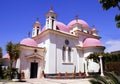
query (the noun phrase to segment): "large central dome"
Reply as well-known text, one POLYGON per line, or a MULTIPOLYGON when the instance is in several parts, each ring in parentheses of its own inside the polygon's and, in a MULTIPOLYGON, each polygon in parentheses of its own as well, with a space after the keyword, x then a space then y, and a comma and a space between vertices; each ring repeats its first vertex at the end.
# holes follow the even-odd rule
POLYGON ((71 28, 69 29, 73 28, 74 23, 75 24, 79 24, 84 28, 89 28, 89 27, 88 23, 83 20, 77 19, 79 20, 73 20, 68 24, 68 28, 71 28))
POLYGON ((56 21, 56 25, 58 29, 66 32, 69 32, 69 29, 68 28, 64 23, 56 21))

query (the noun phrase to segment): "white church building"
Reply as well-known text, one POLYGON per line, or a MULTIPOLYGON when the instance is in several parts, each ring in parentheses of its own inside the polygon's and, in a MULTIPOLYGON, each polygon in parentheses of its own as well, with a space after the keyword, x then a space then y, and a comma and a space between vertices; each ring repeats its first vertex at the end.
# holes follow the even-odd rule
POLYGON ((100 39, 101 38, 98 34, 98 32, 94 27, 90 28, 87 22, 83 21, 85 20, 78 19, 78 17, 68 23, 68 25, 66 25, 63 23, 58 21, 56 17, 57 15, 51 8, 50 10, 46 15, 46 23, 44 27, 42 28, 41 24, 37 19, 36 21, 33 25, 32 34, 32 38, 29 37, 24 39, 20 42, 21 53, 19 58, 17 61, 16 68, 18 68, 23 74, 24 72, 24 76, 26 79, 33 78, 40 78, 40 74, 44 71, 45 75, 48 76, 53 75, 59 73, 70 73, 74 72, 75 69, 76 71, 76 73, 81 72, 86 74, 87 76, 88 74, 88 72, 99 72, 100 68, 100 66, 98 63, 91 61, 93 60, 89 60, 85 59, 92 53, 97 52, 104 52, 105 47, 101 44, 100 39))

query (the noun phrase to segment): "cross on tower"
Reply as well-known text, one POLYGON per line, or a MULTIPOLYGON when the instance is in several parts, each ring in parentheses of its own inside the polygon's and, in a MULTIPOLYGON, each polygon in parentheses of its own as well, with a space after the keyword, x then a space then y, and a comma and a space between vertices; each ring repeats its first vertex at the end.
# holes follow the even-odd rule
POLYGON ((53 6, 50 6, 50 10, 53 10, 53 6))
POLYGON ((39 21, 39 18, 37 16, 36 21, 39 21))

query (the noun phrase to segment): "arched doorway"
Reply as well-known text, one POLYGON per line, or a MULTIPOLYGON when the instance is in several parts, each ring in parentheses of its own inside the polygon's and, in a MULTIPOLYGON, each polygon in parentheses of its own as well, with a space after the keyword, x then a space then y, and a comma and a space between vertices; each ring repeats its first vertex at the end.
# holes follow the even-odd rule
POLYGON ((36 62, 31 62, 31 66, 30 73, 30 78, 37 78, 38 67, 38 63, 36 62))

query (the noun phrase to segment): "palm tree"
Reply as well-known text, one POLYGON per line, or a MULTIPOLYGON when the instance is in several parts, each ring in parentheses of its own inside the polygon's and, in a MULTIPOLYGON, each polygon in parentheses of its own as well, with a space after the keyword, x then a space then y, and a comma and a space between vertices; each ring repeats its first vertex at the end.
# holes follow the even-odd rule
POLYGON ((0 58, 2 58, 2 48, 0 46, 0 58))
POLYGON ((92 77, 94 78, 90 80, 91 84, 120 84, 120 80, 119 79, 113 72, 105 72, 105 77, 98 76, 92 77))
POLYGON ((6 50, 10 57, 10 77, 12 77, 12 74, 11 74, 13 66, 13 62, 17 62, 15 61, 19 58, 20 52, 20 48, 19 44, 14 44, 10 41, 11 42, 8 42, 6 46, 6 50))
POLYGON ((0 65, 2 61, 2 48, 0 46, 0 65))

